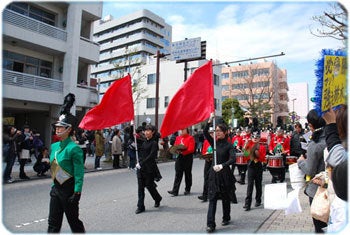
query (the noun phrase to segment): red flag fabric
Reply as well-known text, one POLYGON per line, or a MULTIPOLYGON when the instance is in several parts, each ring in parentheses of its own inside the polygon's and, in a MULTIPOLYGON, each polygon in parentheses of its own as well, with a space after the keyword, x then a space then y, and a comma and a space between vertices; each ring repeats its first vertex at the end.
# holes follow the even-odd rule
POLYGON ((128 122, 134 119, 134 109, 132 93, 131 78, 130 74, 129 74, 123 78, 117 80, 113 82, 104 95, 100 103, 87 112, 80 123, 79 127, 86 130, 98 130, 116 125, 121 123, 128 122))
POLYGON ((209 61, 194 71, 194 72, 182 86, 181 86, 172 99, 166 111, 160 130, 161 136, 165 137, 177 131, 198 123, 210 117, 210 115, 214 110, 214 103, 213 80, 212 61, 209 61))

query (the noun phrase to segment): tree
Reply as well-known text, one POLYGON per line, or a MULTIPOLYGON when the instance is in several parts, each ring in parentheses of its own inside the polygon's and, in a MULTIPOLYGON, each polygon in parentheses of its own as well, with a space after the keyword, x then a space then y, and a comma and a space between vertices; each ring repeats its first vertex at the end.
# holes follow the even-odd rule
POLYGON ((345 46, 348 37, 347 33, 348 33, 347 27, 348 29, 347 19, 348 17, 346 8, 341 4, 335 1, 335 3, 329 3, 330 9, 324 12, 323 15, 317 16, 312 17, 313 20, 320 24, 321 28, 317 28, 314 30, 310 28, 310 33, 318 37, 330 37, 339 40, 343 41, 345 46))
POLYGON ((238 125, 240 126, 244 126, 244 112, 239 105, 239 103, 237 99, 227 98, 229 99, 225 99, 222 103, 222 117, 226 123, 231 123, 231 120, 234 118, 238 119, 238 125), (233 117, 232 115, 232 109, 234 109, 233 117))
POLYGON ((124 56, 114 63, 115 68, 119 73, 119 74, 116 79, 122 78, 127 74, 125 73, 130 73, 132 79, 133 79, 132 83, 132 87, 134 104, 138 103, 143 99, 147 98, 146 91, 147 91, 147 87, 142 86, 142 83, 145 78, 146 80, 146 74, 140 74, 141 72, 140 67, 144 64, 140 58, 138 57, 139 53, 138 48, 133 48, 135 49, 127 49, 126 48, 124 56))
POLYGON ((249 66, 248 70, 241 72, 245 72, 244 73, 235 85, 237 92, 243 101, 250 113, 252 117, 257 117, 260 125, 265 126, 266 121, 272 116, 270 112, 271 108, 270 102, 274 95, 273 84, 273 76, 270 69, 265 67, 261 68, 258 63, 254 66, 249 66))

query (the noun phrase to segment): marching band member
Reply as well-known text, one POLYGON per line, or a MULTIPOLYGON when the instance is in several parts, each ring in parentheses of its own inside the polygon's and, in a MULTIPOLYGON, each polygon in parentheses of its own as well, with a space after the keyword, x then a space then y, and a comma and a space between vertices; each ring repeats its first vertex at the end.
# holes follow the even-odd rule
MULTIPOLYGON (((243 137, 243 141, 244 143, 242 148, 243 156, 246 159, 250 158, 249 157, 249 153, 251 146, 252 148, 251 133, 251 129, 248 127, 247 126, 245 133, 245 134, 243 137)), ((237 165, 238 170, 239 172, 240 178, 237 182, 243 185, 245 184, 245 180, 247 168, 247 164, 243 164, 241 165, 237 165)), ((246 160, 245 162, 247 162, 246 160)))
MULTIPOLYGON (((284 134, 283 129, 279 128, 278 127, 277 130, 276 134, 271 140, 269 146, 269 153, 272 155, 281 154, 283 158, 283 165, 280 171, 279 181, 284 183, 286 170, 285 166, 286 167, 287 166, 286 161, 286 156, 289 155, 290 145, 290 140, 284 136, 284 134)), ((273 176, 272 177, 272 183, 276 183, 277 181, 277 177, 273 176)))
POLYGON ((62 111, 58 121, 54 124, 55 132, 60 139, 60 141, 52 144, 51 147, 50 161, 51 167, 51 175, 53 182, 50 193, 50 201, 48 223, 48 233, 56 233, 60 232, 64 213, 73 233, 85 233, 84 223, 79 218, 79 203, 81 195, 84 178, 84 170, 83 151, 71 138, 77 126, 77 118, 73 115, 69 111, 75 100, 75 95, 70 93, 66 96, 62 111))
POLYGON ((195 141, 193 137, 189 133, 189 128, 185 128, 181 130, 181 135, 177 136, 175 141, 174 146, 180 145, 180 144, 185 146, 185 149, 179 150, 179 154, 176 160, 175 165, 175 177, 173 187, 171 191, 168 191, 168 193, 174 196, 178 196, 178 194, 183 175, 185 173, 185 190, 184 194, 186 195, 190 194, 192 183, 192 170, 193 158, 193 154, 195 150, 195 141))
POLYGON ((252 137, 252 141, 253 145, 250 152, 250 159, 248 165, 248 177, 247 194, 245 200, 245 204, 243 208, 245 208, 245 211, 249 211, 251 207, 252 200, 252 196, 254 184, 255 184, 256 191, 256 195, 255 200, 256 200, 255 207, 257 207, 261 205, 262 190, 262 185, 263 167, 262 162, 265 157, 266 153, 266 149, 264 145, 259 143, 260 139, 260 135, 258 133, 254 133, 252 137))
MULTIPOLYGON (((201 196, 198 196, 198 199, 203 200, 201 201, 206 202, 208 198, 208 183, 209 171, 212 164, 213 158, 213 149, 210 145, 209 141, 206 138, 203 143, 202 152, 202 156, 206 156, 203 158, 205 159, 204 170, 204 179, 203 192, 201 196)), ((214 133, 214 129, 211 127, 210 126, 209 132, 212 137, 213 137, 214 133)))
POLYGON ((209 204, 207 216, 207 229, 206 229, 208 233, 214 232, 216 227, 215 218, 216 208, 217 204, 217 200, 221 197, 222 203, 222 208, 223 214, 222 221, 221 225, 224 226, 228 225, 231 219, 230 214, 230 208, 231 198, 233 194, 232 192, 235 188, 233 176, 231 172, 230 167, 235 161, 235 152, 232 144, 227 141, 228 129, 225 124, 218 124, 215 128, 216 136, 216 140, 210 135, 208 130, 214 117, 212 114, 203 132, 205 137, 209 142, 212 147, 214 147, 214 141, 216 141, 216 165, 213 164, 209 171, 209 175, 208 194, 209 204))

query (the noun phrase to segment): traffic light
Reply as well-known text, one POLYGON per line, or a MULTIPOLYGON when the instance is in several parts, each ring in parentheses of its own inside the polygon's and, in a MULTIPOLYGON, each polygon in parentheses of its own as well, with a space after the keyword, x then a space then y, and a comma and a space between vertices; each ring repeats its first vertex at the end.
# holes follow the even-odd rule
POLYGON ((201 41, 201 59, 206 59, 206 41, 201 41))
POLYGON ((311 97, 310 100, 312 102, 316 102, 316 97, 311 97))

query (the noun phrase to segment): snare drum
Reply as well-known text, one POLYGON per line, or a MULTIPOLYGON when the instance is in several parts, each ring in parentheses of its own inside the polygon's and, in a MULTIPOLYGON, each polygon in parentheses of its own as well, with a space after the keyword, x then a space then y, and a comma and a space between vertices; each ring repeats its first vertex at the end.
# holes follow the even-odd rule
POLYGON ((247 165, 248 163, 249 157, 245 157, 243 153, 236 153, 236 165, 247 165))
POLYGON ((287 156, 286 159, 286 164, 289 165, 294 164, 292 163, 297 163, 297 157, 295 156, 287 156))
POLYGON ((268 165, 266 166, 273 168, 282 168, 283 166, 283 157, 281 156, 269 156, 267 157, 268 161, 268 165))

